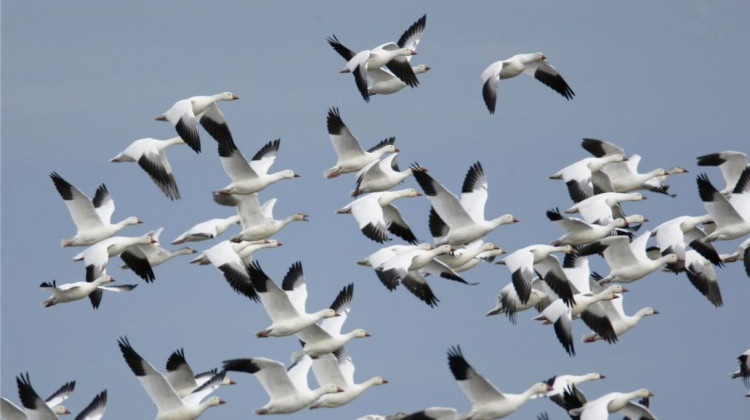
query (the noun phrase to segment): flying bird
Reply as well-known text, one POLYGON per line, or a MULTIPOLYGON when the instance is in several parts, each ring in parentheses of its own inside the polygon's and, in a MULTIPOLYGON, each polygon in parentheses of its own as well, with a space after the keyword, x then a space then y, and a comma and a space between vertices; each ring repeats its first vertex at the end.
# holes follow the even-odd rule
POLYGON ((494 115, 496 103, 498 83, 500 79, 506 79, 514 77, 524 72, 534 77, 560 94, 568 100, 572 99, 575 94, 561 75, 547 60, 546 56, 540 52, 535 53, 517 54, 505 60, 496 61, 488 66, 480 75, 483 85, 482 94, 486 105, 490 113, 494 115))
POLYGON ((201 147, 197 126, 198 121, 215 140, 233 140, 223 114, 215 103, 219 101, 230 101, 240 99, 237 95, 230 92, 224 92, 208 96, 195 96, 177 101, 163 114, 154 118, 158 121, 169 121, 175 128, 178 134, 196 153, 200 153, 201 147))

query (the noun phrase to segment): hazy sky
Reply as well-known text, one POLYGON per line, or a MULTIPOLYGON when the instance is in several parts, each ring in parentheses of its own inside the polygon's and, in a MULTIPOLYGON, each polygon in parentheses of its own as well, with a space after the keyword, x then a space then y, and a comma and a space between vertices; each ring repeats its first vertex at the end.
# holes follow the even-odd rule
MULTIPOLYGON (((328 108, 337 106, 344 121, 366 147, 395 135, 402 167, 416 160, 449 189, 458 192, 469 165, 480 160, 489 180, 488 218, 511 212, 522 222, 497 229, 486 238, 508 250, 553 240, 563 233, 545 218, 545 210, 572 204, 562 183, 546 177, 584 156, 581 137, 604 138, 642 156, 641 171, 681 164, 691 172, 668 179, 676 198, 650 194, 648 201, 625 204, 625 211, 648 216, 647 229, 678 215, 705 213, 696 189, 696 175, 705 171, 717 187, 724 187, 718 169, 696 167, 696 156, 725 149, 748 152, 750 90, 747 81, 750 5, 743 1, 716 2, 696 1, 649 2, 356 2, 176 2, 4 1, 2 12, 2 395, 18 403, 14 376, 29 371, 34 388, 45 397, 65 381, 77 380, 76 393, 65 403, 76 414, 104 387, 109 391, 106 419, 154 418, 157 411, 118 351, 117 337, 127 336, 137 352, 161 370, 172 350, 181 348, 197 373, 231 358, 259 356, 285 361, 299 348, 295 337, 256 339, 254 333, 271 323, 261 306, 233 292, 216 268, 190 265, 185 255, 155 269, 156 280, 152 285, 119 268, 119 257, 110 261, 109 271, 120 284, 139 283, 130 294, 106 294, 98 311, 87 300, 45 308, 39 303, 49 296, 38 284, 55 279, 59 283, 84 280, 84 265, 71 259, 85 248, 60 248, 60 240, 76 232, 66 208, 48 176, 54 170, 89 196, 104 182, 116 203, 115 221, 133 215, 146 222, 120 232, 132 237, 163 226, 164 245, 201 220, 232 215, 234 210, 214 204, 210 192, 228 184, 212 139, 201 129, 203 152, 199 156, 183 145, 167 150, 183 199, 171 203, 137 165, 107 162, 138 137, 172 138, 173 127, 153 120, 178 99, 232 90, 241 100, 220 104, 239 148, 250 157, 267 141, 281 137, 281 149, 272 170, 291 168, 303 176, 279 182, 261 193, 261 200, 277 197, 277 218, 299 211, 310 214, 310 223, 294 223, 275 236, 284 247, 255 254, 266 273, 279 282, 292 262, 301 260, 308 285, 310 310, 326 307, 345 284, 355 283, 353 309, 343 329, 366 328, 373 336, 348 344, 358 383, 378 374, 390 380, 344 407, 301 412, 284 417, 300 419, 352 419, 365 414, 413 411, 434 405, 471 408, 447 367, 446 350, 460 344, 469 363, 502 390, 515 393, 555 374, 601 371, 608 379, 581 387, 591 399, 608 392, 648 387, 656 394, 651 407, 660 418, 746 418, 750 402, 741 383, 729 379, 738 355, 749 347, 750 281, 738 263, 718 271, 725 306, 716 309, 681 275, 657 273, 630 285, 623 304, 629 314, 646 305, 660 310, 614 344, 579 342, 587 327, 574 323, 577 357, 568 357, 551 330, 530 320, 536 313, 522 312, 515 327, 503 317, 485 318, 497 291, 511 280, 505 267, 483 264, 463 276, 479 285, 471 287, 429 278, 440 305, 432 310, 403 289, 387 292, 371 270, 354 264, 380 247, 360 234, 352 217, 333 213, 350 201, 354 175, 327 180, 321 174, 337 160, 324 124, 328 108), (333 34, 354 51, 396 40, 412 22, 427 13, 427 27, 414 62, 432 66, 417 88, 363 102, 350 75, 338 74, 345 62, 324 41, 333 34), (527 75, 500 82, 496 115, 489 115, 482 100, 479 73, 492 62, 518 53, 543 51, 577 94, 570 102, 527 75)), ((204 413, 204 419, 248 418, 269 399, 255 378, 245 373, 232 373, 238 384, 215 392, 229 403, 204 413)), ((396 203, 420 240, 429 240, 427 198, 402 199, 396 203)), ((530 401, 511 418, 531 418, 544 409, 556 420, 567 416, 548 400, 530 401)), ((721 252, 732 252, 739 241, 718 243, 721 252)), ((599 272, 608 270, 600 260, 592 264, 599 272)), ((201 251, 216 242, 194 243, 201 251)), ((403 186, 417 187, 411 178, 403 186)))

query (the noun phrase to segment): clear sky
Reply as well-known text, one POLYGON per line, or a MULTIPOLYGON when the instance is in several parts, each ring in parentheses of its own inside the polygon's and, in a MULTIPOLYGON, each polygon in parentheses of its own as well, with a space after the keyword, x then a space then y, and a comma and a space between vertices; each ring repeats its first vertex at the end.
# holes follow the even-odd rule
MULTIPOLYGON (((98 311, 87 300, 45 308, 39 303, 49 296, 37 286, 44 281, 70 282, 84 279, 83 264, 71 259, 84 248, 60 248, 60 241, 76 230, 48 175, 54 170, 89 196, 104 182, 116 202, 115 221, 134 214, 146 222, 120 232, 133 237, 162 226, 165 245, 197 222, 234 213, 213 203, 210 192, 228 184, 212 139, 201 129, 203 152, 199 156, 183 145, 167 150, 183 199, 171 203, 136 165, 107 162, 138 137, 174 137, 172 126, 153 120, 179 98, 232 90, 241 100, 220 104, 239 148, 250 157, 267 141, 281 137, 281 148, 273 170, 292 168, 303 176, 279 182, 261 193, 261 200, 277 197, 276 217, 300 211, 310 214, 310 223, 294 223, 275 236, 284 247, 255 254, 266 273, 279 282, 293 261, 302 261, 309 289, 308 309, 328 306, 344 284, 355 283, 353 309, 343 329, 366 328, 373 337, 349 343, 358 382, 379 374, 391 383, 371 389, 346 407, 288 414, 295 419, 352 419, 368 413, 386 414, 438 405, 467 410, 471 407, 447 368, 446 350, 459 343, 468 361, 502 390, 515 393, 555 374, 601 371, 608 379, 581 387, 591 399, 608 392, 648 387, 656 394, 651 407, 660 418, 747 418, 749 400, 741 383, 728 378, 738 355, 750 346, 749 280, 738 263, 718 271, 725 306, 716 309, 681 276, 657 273, 632 284, 623 304, 629 314, 646 305, 660 310, 612 345, 579 343, 586 326, 575 322, 576 358, 567 356, 551 329, 530 321, 533 312, 522 313, 515 327, 503 317, 485 318, 497 291, 511 280, 505 267, 484 264, 464 274, 474 287, 430 278, 441 305, 432 310, 402 288, 388 293, 371 270, 354 264, 379 248, 359 232, 352 217, 333 213, 348 202, 354 175, 327 180, 321 174, 337 160, 324 125, 328 108, 337 105, 344 121, 366 147, 395 135, 402 167, 416 160, 447 188, 458 192, 469 165, 480 160, 489 180, 488 217, 512 212, 522 222, 497 229, 486 238, 508 250, 553 240, 562 232, 545 218, 545 209, 572 204, 562 183, 546 177, 584 156, 581 137, 604 138, 642 156, 641 171, 681 164, 691 172, 668 179, 676 198, 650 194, 648 201, 625 204, 625 211, 649 217, 646 229, 679 215, 704 213, 694 178, 704 170, 717 187, 724 186, 718 169, 696 167, 696 156, 722 150, 748 151, 750 88, 747 82, 750 5, 744 1, 582 2, 358 2, 342 1, 248 2, 242 1, 74 2, 4 1, 2 7, 2 347, 0 392, 18 404, 14 376, 29 371, 34 388, 45 397, 65 381, 77 380, 76 392, 65 404, 77 414, 104 387, 110 391, 106 419, 154 418, 155 408, 119 353, 116 339, 125 335, 142 356, 162 370, 170 352, 181 347, 196 372, 216 367, 229 358, 260 356, 286 361, 299 346, 295 337, 256 339, 253 334, 271 322, 262 307, 233 292, 216 268, 190 265, 185 255, 155 269, 156 282, 147 284, 111 260, 108 270, 120 284, 139 283, 130 294, 106 294, 98 311), (337 73, 345 63, 324 41, 332 33, 354 51, 393 41, 425 12, 428 24, 414 61, 432 66, 417 88, 363 102, 350 76, 337 73), (496 115, 489 115, 482 100, 479 73, 492 62, 518 53, 543 51, 577 94, 571 102, 526 75, 500 83, 496 115)), ((204 413, 204 419, 247 418, 268 399, 255 377, 233 372, 238 384, 215 392, 229 403, 204 413)), ((429 240, 426 197, 396 202, 419 238, 429 240)), ((556 420, 567 416, 548 400, 530 401, 511 418, 531 418, 544 409, 556 420)), ((732 252, 739 241, 718 243, 721 252, 732 252)), ((194 243, 201 251, 215 243, 194 243)), ((607 271, 601 260, 593 267, 607 271)), ((417 187, 411 178, 403 186, 417 187)))

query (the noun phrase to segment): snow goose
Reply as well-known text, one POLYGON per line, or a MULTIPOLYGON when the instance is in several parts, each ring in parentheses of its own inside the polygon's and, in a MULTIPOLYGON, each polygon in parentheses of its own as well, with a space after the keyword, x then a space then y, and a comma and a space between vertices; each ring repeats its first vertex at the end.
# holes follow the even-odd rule
POLYGON ((565 300, 566 304, 572 305, 573 294, 568 280, 563 271, 561 264, 552 254, 556 252, 571 253, 576 251, 571 245, 556 246, 540 244, 524 247, 509 254, 497 264, 506 265, 511 274, 513 284, 522 303, 527 302, 531 294, 534 273, 539 272, 540 276, 550 287, 558 295, 565 300))
POLYGON ((225 92, 207 96, 195 96, 175 102, 170 109, 163 114, 154 118, 158 121, 169 121, 175 128, 178 134, 196 153, 200 153, 201 149, 200 140, 197 128, 198 121, 213 138, 220 141, 227 139, 231 141, 232 137, 223 114, 215 103, 220 100, 225 101, 238 100, 238 96, 230 92, 225 92))
POLYGON ((742 173, 748 165, 747 155, 745 153, 736 151, 724 151, 698 156, 698 166, 718 166, 721 171, 723 177, 726 184, 725 188, 720 192, 726 195, 732 192, 739 180, 742 173))
POLYGON ((127 225, 138 224, 143 222, 136 217, 129 217, 113 225, 110 220, 115 208, 114 203, 105 185, 100 185, 97 189, 93 200, 66 181, 55 172, 51 172, 50 176, 57 190, 62 197, 77 228, 76 236, 62 239, 62 247, 92 245, 114 235, 127 225))
POLYGON ((327 128, 331 142, 337 155, 337 161, 334 166, 324 171, 325 178, 333 178, 345 173, 360 171, 370 163, 378 160, 383 155, 387 153, 394 153, 400 150, 394 145, 395 137, 391 137, 382 141, 368 150, 363 150, 358 140, 351 132, 344 123, 340 116, 338 108, 330 108, 327 117, 327 128))
POLYGON ((595 224, 589 223, 582 219, 566 217, 560 214, 559 208, 547 210, 546 214, 549 220, 554 223, 565 231, 563 235, 551 243, 553 246, 569 245, 578 246, 588 244, 604 238, 612 233, 616 228, 627 227, 628 223, 625 219, 619 218, 614 219, 605 225, 595 224))
POLYGON ((498 292, 496 296, 496 306, 484 315, 489 316, 505 313, 511 323, 515 325, 517 322, 517 313, 534 307, 541 312, 552 300, 557 299, 557 296, 542 279, 536 277, 531 284, 531 293, 528 300, 523 303, 517 293, 513 283, 509 283, 498 292))
POLYGON ((597 293, 586 292, 573 294, 574 304, 570 307, 565 304, 562 299, 558 299, 549 304, 541 313, 542 314, 532 319, 543 321, 544 324, 553 324, 556 336, 566 351, 570 356, 575 356, 575 350, 572 335, 572 320, 579 317, 589 306, 597 302, 616 299, 620 296, 614 293, 628 291, 620 285, 613 285, 597 293))
POLYGON ((521 394, 511 394, 501 392, 468 364, 463 355, 459 345, 448 349, 448 361, 451 372, 460 387, 472 404, 472 408, 469 413, 461 416, 461 418, 480 419, 492 419, 505 417, 513 413, 527 401, 534 394, 545 394, 553 388, 546 383, 540 382, 533 385, 521 394))
POLYGON ((457 197, 424 171, 413 167, 415 178, 427 196, 435 212, 448 228, 446 233, 440 237, 438 245, 445 243, 453 245, 463 245, 483 237, 501 225, 519 221, 509 213, 491 220, 484 220, 484 209, 487 198, 487 180, 481 162, 476 162, 469 169, 463 183, 461 199, 457 197))
POLYGON ((273 209, 276 199, 274 198, 269 200, 262 206, 260 205, 257 193, 240 195, 230 194, 231 195, 214 194, 214 201, 219 204, 236 207, 243 227, 241 233, 232 237, 231 242, 252 241, 265 239, 275 234, 288 224, 297 221, 308 221, 308 215, 300 212, 297 212, 283 219, 278 220, 273 218, 273 209))
MULTIPOLYGON (((710 214, 699 216, 679 216, 666 221, 656 227, 652 230, 651 235, 655 236, 659 249, 663 255, 673 253, 684 259, 687 247, 694 246, 702 255, 711 260, 714 264, 718 265, 722 264, 721 258, 711 243, 703 241, 707 235, 699 225, 714 222, 710 214)), ((684 270, 684 265, 678 264, 667 266, 671 270, 677 272, 684 270)))
POLYGON ((220 397, 212 397, 204 401, 205 397, 219 387, 225 375, 224 369, 212 379, 183 398, 181 398, 164 375, 157 370, 134 350, 126 337, 121 337, 117 342, 127 364, 139 380, 152 401, 157 407, 157 420, 194 420, 201 416, 206 409, 226 403, 220 397))
POLYGON ((159 242, 159 237, 164 228, 161 227, 154 231, 146 233, 152 237, 155 242, 147 244, 139 244, 131 246, 119 255, 125 264, 120 267, 124 269, 129 268, 147 282, 152 282, 155 278, 151 268, 160 265, 177 256, 196 253, 197 251, 190 247, 185 247, 175 250, 167 250, 162 247, 159 242))
POLYGON ((419 83, 410 64, 410 57, 417 54, 415 49, 420 40, 426 25, 426 15, 423 15, 404 32, 397 43, 389 42, 368 50, 364 50, 357 53, 344 46, 335 35, 327 38, 328 44, 348 62, 340 73, 353 73, 357 88, 365 101, 369 103, 369 92, 367 86, 367 78, 369 71, 387 66, 390 71, 404 83, 415 88, 419 83))
POLYGON ((195 225, 172 241, 171 244, 175 245, 187 242, 200 241, 217 237, 223 233, 234 224, 240 223, 240 215, 234 215, 226 218, 213 218, 195 225))
MULTIPOLYGON (((87 280, 98 278, 105 273, 107 263, 109 258, 120 254, 130 247, 140 244, 147 244, 156 242, 149 233, 138 237, 125 237, 115 236, 96 243, 74 257, 75 261, 83 260, 85 265, 87 280)), ((150 271, 151 268, 146 260, 140 268, 146 272, 150 271)), ((101 295, 101 290, 97 289, 93 293, 101 295)), ((150 276, 153 277, 152 271, 150 276)))
POLYGON ((729 375, 731 379, 741 378, 745 386, 750 389, 750 348, 737 358, 737 362, 739 366, 739 370, 729 375))
POLYGON ((734 262, 738 260, 742 260, 744 264, 744 268, 746 273, 749 278, 750 276, 750 238, 749 238, 740 243, 737 249, 734 253, 727 255, 723 256, 722 258, 724 262, 734 262))
POLYGON ((394 255, 375 268, 378 278, 391 290, 401 283, 416 296, 430 305, 429 297, 433 295, 425 278, 425 274, 432 274, 465 284, 469 284, 449 267, 435 258, 438 256, 451 252, 454 248, 450 245, 445 244, 431 249, 416 248, 394 255))
POLYGON ((702 294, 716 307, 721 307, 723 303, 717 276, 712 264, 695 250, 687 250, 685 256, 685 268, 687 277, 693 286, 702 294))
POLYGON ((498 84, 499 80, 511 78, 523 73, 530 75, 554 90, 568 100, 572 99, 575 94, 561 75, 547 60, 546 56, 540 52, 535 53, 518 54, 504 60, 493 62, 482 72, 480 77, 483 85, 482 94, 486 105, 490 113, 494 114, 496 105, 498 84))
POLYGON ((109 285, 105 286, 106 283, 115 282, 113 278, 105 274, 95 278, 91 278, 86 281, 82 281, 57 285, 55 281, 42 283, 40 287, 44 290, 50 291, 54 294, 44 301, 42 303, 44 307, 49 307, 59 303, 69 302, 89 297, 89 298, 94 309, 98 309, 102 296, 102 290, 117 292, 122 292, 129 291, 135 288, 138 284, 119 285, 115 286, 109 285))
POLYGON ((647 198, 640 193, 626 193, 606 192, 583 199, 565 211, 566 214, 580 213, 585 221, 589 223, 607 224, 616 217, 621 217, 622 212, 619 208, 621 202, 626 201, 640 201, 647 198))
POLYGON ((595 193, 592 181, 593 175, 601 171, 606 167, 617 162, 627 161, 627 158, 620 154, 597 157, 590 157, 582 159, 569 165, 555 173, 548 176, 548 179, 558 180, 563 180, 567 187, 571 198, 575 203, 581 200, 580 190, 587 196, 591 196, 595 193))
POLYGON ((149 176, 152 180, 162 191, 166 196, 172 200, 180 199, 180 194, 169 163, 164 150, 171 145, 186 143, 180 136, 165 140, 161 140, 150 138, 144 138, 135 141, 122 152, 110 160, 110 162, 138 162, 138 164, 149 176))
POLYGON ((222 274, 232 289, 256 302, 260 299, 251 282, 247 266, 236 252, 232 249, 232 243, 228 241, 223 241, 203 252, 208 259, 222 274))
POLYGON ((392 204, 396 199, 404 197, 417 197, 423 195, 415 189, 411 188, 393 191, 375 192, 358 198, 335 212, 339 214, 352 214, 357 222, 362 233, 371 240, 380 243, 390 240, 386 232, 390 232, 413 244, 419 242, 396 206, 392 204))
POLYGON ((41 399, 32 386, 30 382, 28 371, 25 376, 22 374, 16 377, 17 386, 20 400, 25 410, 25 414, 17 407, 3 398, 2 411, 4 419, 6 415, 6 405, 11 408, 8 413, 9 419, 11 414, 20 414, 24 419, 27 418, 43 420, 55 420, 59 418, 57 414, 70 414, 70 410, 58 404, 64 401, 72 392, 76 382, 66 384, 46 401, 41 399))
MULTIPOLYGON (((167 361, 165 377, 180 398, 184 398, 212 379, 218 373, 217 368, 195 375, 193 371, 185 359, 184 350, 181 348, 171 353, 167 361)), ((232 385, 236 383, 235 381, 223 374, 223 379, 219 381, 220 385, 232 385)))
MULTIPOLYGON (((356 262, 359 265, 366 266, 375 268, 379 267, 389 260, 397 255, 410 252, 416 249, 426 251, 433 248, 430 244, 424 243, 416 245, 394 245, 382 248, 370 255, 365 259, 356 262)), ((408 275, 408 279, 403 285, 412 293, 430 306, 435 306, 439 301, 432 291, 424 276, 418 272, 413 272, 408 275)), ((376 274, 386 288, 390 291, 395 290, 399 284, 400 281, 392 282, 381 275, 377 269, 376 274)))
POLYGON ((266 414, 284 414, 296 412, 306 407, 325 394, 343 392, 341 388, 333 384, 324 384, 315 390, 311 390, 308 385, 307 378, 310 367, 312 363, 311 359, 305 355, 294 354, 296 361, 286 370, 284 364, 278 361, 261 357, 234 359, 223 361, 224 369, 230 371, 238 371, 253 374, 261 384, 269 397, 269 401, 259 409, 255 410, 255 414, 261 415, 266 414))
POLYGON ((314 359, 325 354, 334 352, 342 347, 349 341, 354 338, 359 338, 370 337, 369 333, 363 329, 356 329, 347 333, 341 334, 341 329, 351 309, 353 294, 353 282, 343 288, 339 293, 330 307, 340 316, 336 317, 323 319, 321 325, 313 324, 295 334, 303 344, 303 351, 314 359))
POLYGON ((312 361, 312 366, 313 372, 319 384, 334 384, 344 390, 344 392, 323 395, 314 403, 309 408, 314 409, 324 407, 332 408, 344 405, 352 401, 369 388, 376 385, 380 385, 389 383, 387 380, 379 376, 373 377, 361 383, 354 383, 354 374, 355 368, 351 358, 343 347, 334 353, 326 354, 312 361))
POLYGON ((427 171, 427 169, 418 165, 416 163, 403 171, 400 170, 396 160, 398 153, 393 153, 382 159, 373 161, 358 172, 356 188, 349 194, 355 197, 361 194, 371 192, 380 192, 385 191, 399 184, 414 173, 412 167, 427 171))
MULTIPOLYGON (((261 249, 278 247, 283 245, 280 241, 263 239, 265 240, 253 241, 244 241, 237 243, 225 240, 214 246, 226 246, 219 244, 224 243, 228 243, 233 251, 239 256, 243 263, 248 264, 252 263, 252 257, 254 253, 261 249)), ((189 262, 192 264, 207 265, 211 263, 210 259, 208 257, 205 252, 189 262)))
MULTIPOLYGON (((62 415, 71 413, 66 407, 60 404, 64 401, 71 395, 75 388, 75 381, 71 381, 62 386, 49 397, 44 402, 52 412, 57 415, 62 415)), ((28 416, 26 412, 5 398, 0 398, 0 413, 2 413, 3 419, 12 420, 26 420, 28 416)), ((27 373, 25 378, 21 375, 22 380, 30 386, 30 382, 27 373)), ((25 384, 23 388, 27 389, 25 384)), ((17 376, 17 381, 20 379, 17 376)), ((21 388, 19 385, 19 392, 21 388)))
MULTIPOLYGON (((378 94, 383 95, 393 94, 401 90, 408 85, 390 71, 382 68, 377 69, 368 69, 367 76, 372 82, 367 89, 368 95, 370 96, 378 94)), ((415 75, 426 73, 432 68, 425 64, 418 64, 420 65, 410 67, 415 75)), ((407 56, 408 61, 412 56, 407 56)))
POLYGON ((383 416, 384 415, 371 414, 360 417, 355 420, 400 420, 406 418, 407 414, 403 412, 400 412, 395 414, 383 416))
POLYGON ((248 268, 250 279, 255 290, 258 294, 261 302, 272 321, 271 325, 259 331, 256 336, 260 338, 272 336, 280 337, 294 334, 313 324, 323 318, 334 317, 338 315, 334 309, 327 308, 308 314, 305 309, 307 294, 306 284, 301 263, 296 261, 289 269, 282 282, 281 288, 272 280, 263 271, 256 260, 248 268))
POLYGON ((271 184, 281 180, 299 177, 297 173, 291 170, 284 170, 273 173, 268 173, 269 168, 275 161, 280 144, 280 138, 266 143, 248 162, 231 139, 218 141, 218 150, 223 168, 233 182, 216 192, 220 194, 249 194, 261 191, 271 184))
POLYGON ((577 251, 581 255, 589 255, 593 253, 602 253, 607 264, 610 268, 610 273, 601 282, 614 282, 627 283, 635 281, 668 264, 673 264, 680 261, 680 257, 673 253, 667 254, 653 260, 647 256, 646 247, 648 239, 651 234, 649 230, 631 242, 627 236, 616 236, 605 238, 599 241, 581 248, 577 251))
POLYGON ((709 242, 717 240, 729 240, 741 237, 750 232, 750 186, 750 165, 743 170, 732 192, 731 197, 727 198, 714 187, 705 174, 698 175, 697 181, 699 194, 705 208, 712 217, 716 225, 716 229, 703 240, 709 242))
POLYGON ((588 327, 595 331, 593 333, 587 334, 582 337, 583 343, 590 343, 599 340, 604 340, 611 344, 615 343, 621 335, 636 326, 643 317, 659 314, 658 311, 651 307, 642 308, 631 316, 626 315, 623 308, 623 296, 621 295, 619 299, 599 302, 589 306, 586 312, 581 314, 581 318, 588 327))
POLYGON ((656 418, 647 407, 641 404, 630 401, 635 398, 647 398, 655 395, 645 388, 626 393, 620 392, 614 392, 606 394, 592 401, 587 401, 585 396, 575 385, 571 385, 570 389, 566 389, 564 392, 565 407, 572 418, 578 418, 581 420, 606 420, 610 413, 621 412, 631 418, 646 420, 656 420, 656 418))
POLYGON ((483 258, 490 254, 494 256, 504 254, 507 252, 491 242, 485 242, 481 240, 477 240, 463 247, 455 249, 449 253, 437 256, 436 259, 445 264, 456 272, 465 271, 473 267, 480 262, 480 254, 484 254, 483 258))
POLYGON ((105 388, 101 393, 97 394, 94 398, 75 418, 75 420, 100 420, 103 416, 106 409, 107 397, 107 391, 105 388))
MULTIPOLYGON (((637 168, 641 158, 640 155, 634 154, 626 158, 625 162, 618 163, 614 163, 603 168, 602 171, 608 177, 614 192, 627 192, 639 189, 647 189, 658 192, 665 193, 669 186, 662 186, 661 181, 671 173, 660 168, 644 173, 638 173, 637 168)), ((582 142, 582 147, 597 157, 602 157, 614 155, 625 155, 624 149, 608 141, 588 138, 584 138, 582 142)), ((675 173, 682 173, 686 172, 685 168, 675 167, 675 173)))
MULTIPOLYGON (((574 385, 576 386, 584 382, 596 380, 605 379, 605 376, 597 372, 593 372, 582 375, 557 375, 552 377, 546 381, 552 388, 546 395, 549 399, 561 407, 565 408, 563 397, 564 391, 574 385)), ((538 398, 538 396, 534 396, 531 398, 538 398)))

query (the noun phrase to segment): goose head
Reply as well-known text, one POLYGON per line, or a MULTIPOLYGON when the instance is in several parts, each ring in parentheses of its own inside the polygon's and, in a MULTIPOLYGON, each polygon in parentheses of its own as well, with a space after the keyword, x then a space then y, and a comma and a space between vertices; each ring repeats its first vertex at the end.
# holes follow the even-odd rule
POLYGON ((363 338, 372 336, 368 333, 368 332, 363 329, 356 329, 349 334, 351 334, 353 338, 363 338))
POLYGON ((309 221, 308 217, 310 217, 307 214, 299 212, 292 214, 291 219, 293 221, 309 221))
POLYGON ((52 410, 55 414, 60 415, 72 414, 71 413, 71 411, 66 407, 62 405, 56 405, 52 410))
POLYGON ((428 65, 422 64, 419 65, 412 68, 412 69, 415 74, 421 74, 426 72, 430 70, 431 69, 428 65))
POLYGON ((647 307, 639 310, 636 314, 640 317, 649 316, 659 314, 659 311, 651 307, 647 307))
POLYGON ((382 377, 378 376, 377 376, 371 379, 372 386, 373 385, 380 385, 389 383, 389 381, 382 377))
POLYGON ((294 171, 292 170, 284 170, 277 173, 277 176, 282 179, 289 179, 299 177, 301 176, 294 171))
POLYGON ((205 404, 207 407, 211 407, 221 405, 226 403, 226 401, 218 397, 215 396, 207 400, 205 404))
POLYGON ((636 215, 631 215, 626 217, 625 220, 627 223, 626 227, 630 224, 643 223, 650 221, 644 216, 640 214, 634 214, 636 215))
POLYGON ((132 216, 122 220, 124 221, 120 224, 127 225, 141 224, 144 222, 143 221, 136 217, 132 216))
POLYGON ((321 311, 320 314, 322 318, 328 318, 340 316, 335 310, 330 308, 326 308, 321 311))
POLYGON ((230 101, 240 99, 239 97, 231 92, 223 92, 212 96, 217 100, 219 100, 230 101))

